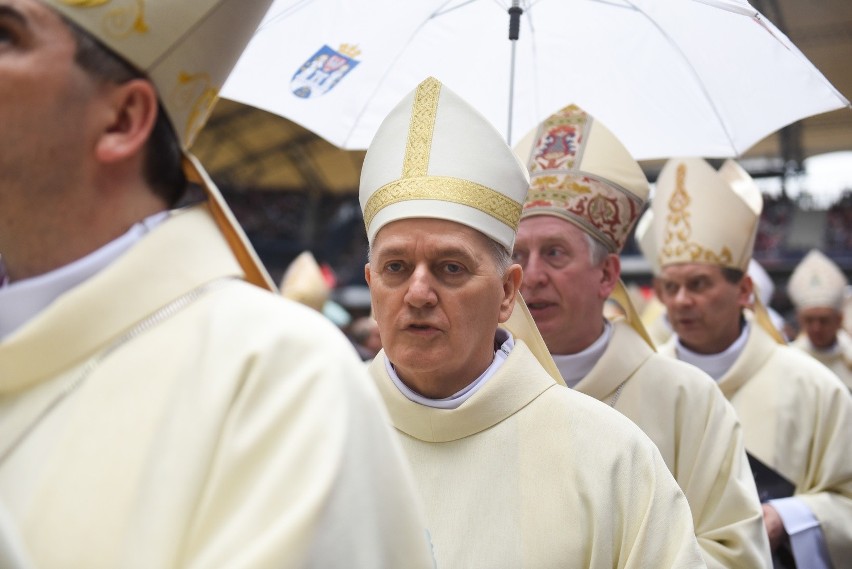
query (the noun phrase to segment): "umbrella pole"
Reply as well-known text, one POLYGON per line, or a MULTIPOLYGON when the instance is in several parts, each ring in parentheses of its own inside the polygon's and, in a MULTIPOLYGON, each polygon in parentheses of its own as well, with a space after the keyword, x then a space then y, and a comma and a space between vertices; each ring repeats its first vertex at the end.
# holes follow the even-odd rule
POLYGON ((508 118, 507 139, 507 145, 512 146, 512 127, 514 88, 515 67, 516 55, 516 43, 519 37, 520 20, 523 10, 520 6, 520 0, 513 0, 512 5, 508 10, 510 19, 509 32, 509 38, 511 45, 510 78, 509 93, 508 118))

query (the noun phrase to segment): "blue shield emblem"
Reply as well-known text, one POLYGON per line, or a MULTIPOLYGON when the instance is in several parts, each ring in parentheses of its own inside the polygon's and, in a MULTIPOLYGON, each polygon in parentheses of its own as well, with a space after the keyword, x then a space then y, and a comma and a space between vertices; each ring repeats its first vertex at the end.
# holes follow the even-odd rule
POLYGON ((336 51, 325 45, 321 48, 302 65, 292 77, 290 85, 291 91, 298 97, 306 99, 323 95, 333 88, 350 72, 360 63, 353 58, 361 53, 355 46, 345 44, 336 51))

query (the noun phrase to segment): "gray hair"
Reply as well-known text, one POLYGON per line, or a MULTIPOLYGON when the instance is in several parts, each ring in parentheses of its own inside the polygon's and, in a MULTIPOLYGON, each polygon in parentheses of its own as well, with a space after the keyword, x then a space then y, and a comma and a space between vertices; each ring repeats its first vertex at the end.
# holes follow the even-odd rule
POLYGON ((608 249, 604 244, 593 237, 589 234, 584 232, 583 234, 588 245, 589 257, 590 263, 594 266, 600 266, 611 252, 608 249))

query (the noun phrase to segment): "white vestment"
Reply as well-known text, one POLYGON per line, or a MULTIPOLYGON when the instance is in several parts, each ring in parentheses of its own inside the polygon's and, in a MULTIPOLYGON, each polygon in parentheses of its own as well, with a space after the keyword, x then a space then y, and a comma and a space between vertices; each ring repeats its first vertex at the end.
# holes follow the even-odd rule
POLYGON ((726 401, 713 380, 697 368, 658 354, 621 318, 612 323, 613 335, 603 355, 575 389, 613 406, 639 426, 657 446, 670 470, 686 496, 692 512, 698 541, 708 567, 771 567, 768 541, 764 527, 761 506, 744 450, 742 429, 732 406, 726 401))
POLYGON ((840 329, 837 334, 837 343, 830 350, 820 350, 814 347, 806 334, 801 334, 792 344, 793 346, 803 350, 825 365, 840 378, 849 389, 852 390, 852 338, 845 330, 840 329))
MULTIPOLYGON (((720 378, 718 385, 734 407, 743 427, 745 450, 795 484, 795 497, 807 505, 819 522, 835 569, 847 567, 852 556, 852 434, 852 397, 841 381, 821 364, 795 348, 778 344, 767 332, 752 322, 745 347, 730 369, 720 378)), ((676 356, 676 337, 660 349, 669 356, 676 356)))
POLYGON ((425 503, 437 566, 442 569, 547 568, 552 567, 585 569, 703 567, 687 503, 652 442, 632 423, 600 402, 556 384, 523 343, 518 339, 508 358, 477 392, 456 409, 438 409, 413 402, 403 395, 387 374, 384 351, 379 354, 370 367, 414 470, 415 479, 425 503))
POLYGON ((242 273, 205 205, 176 213, 106 268, 66 293, 0 343, 0 495, 21 545, 37 567, 81 568, 432 567, 423 520, 410 474, 377 395, 352 348, 339 331, 315 312, 241 281, 242 273))

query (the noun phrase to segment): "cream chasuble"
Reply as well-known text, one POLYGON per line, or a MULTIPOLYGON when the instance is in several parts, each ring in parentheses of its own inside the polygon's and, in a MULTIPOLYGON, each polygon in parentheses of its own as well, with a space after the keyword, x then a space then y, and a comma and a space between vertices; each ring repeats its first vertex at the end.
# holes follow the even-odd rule
POLYGON ((35 567, 82 568, 433 567, 411 477, 375 391, 350 345, 331 324, 312 311, 248 284, 205 205, 175 213, 106 269, 63 295, 0 344, 0 497, 35 567))
POLYGON ((632 568, 703 567, 687 504, 653 444, 631 422, 595 400, 555 384, 522 341, 518 341, 506 361, 482 388, 456 410, 436 409, 414 403, 401 394, 386 373, 384 351, 379 354, 370 367, 409 458, 425 505, 437 566, 441 569, 548 568, 632 568))
POLYGON ((744 450, 742 430, 733 409, 710 378, 697 368, 655 353, 639 335, 621 318, 613 322, 613 336, 603 356, 575 389, 613 406, 638 425, 658 447, 667 465, 686 496, 693 516, 696 535, 706 563, 711 568, 740 567, 771 567, 771 558, 758 496, 744 450))
POLYGON ((839 377, 850 390, 852 390, 852 338, 845 330, 840 329, 837 334, 837 343, 832 349, 826 350, 818 350, 811 343, 806 334, 801 334, 791 345, 804 351, 825 365, 839 377))
MULTIPOLYGON (((742 425, 746 450, 796 485, 795 495, 809 507, 819 522, 834 566, 838 569, 849 566, 852 555, 852 428, 852 398, 843 384, 822 365, 795 348, 780 345, 759 326, 752 324, 745 348, 730 370, 720 380, 718 385, 735 409, 742 425)), ((667 355, 675 357, 675 338, 660 349, 667 355)))

